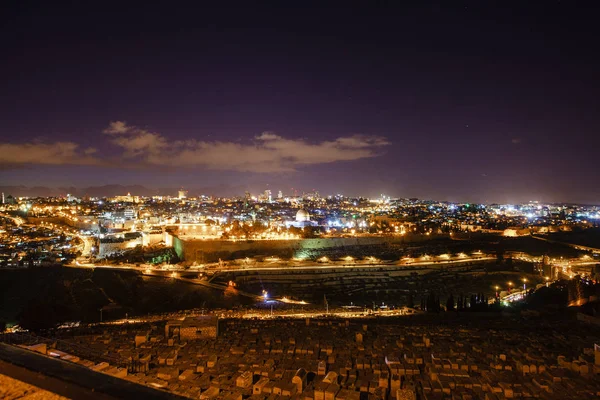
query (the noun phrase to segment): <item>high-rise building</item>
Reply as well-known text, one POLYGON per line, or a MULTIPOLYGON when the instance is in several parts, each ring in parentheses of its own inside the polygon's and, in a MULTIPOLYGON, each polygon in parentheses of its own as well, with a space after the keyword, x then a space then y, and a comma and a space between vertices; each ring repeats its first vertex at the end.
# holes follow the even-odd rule
POLYGON ((130 207, 128 207, 123 210, 123 212, 124 218, 128 220, 136 219, 136 214, 137 214, 135 209, 130 207))
POLYGON ((271 190, 268 189, 264 191, 264 195, 265 201, 271 202, 272 201, 272 197, 271 190))
POLYGON ((278 199, 282 199, 283 198, 283 194, 281 190, 279 190, 278 193, 278 199))
POLYGON ((186 198, 188 193, 187 191, 182 189, 178 191, 178 198, 180 199, 184 199, 186 198))

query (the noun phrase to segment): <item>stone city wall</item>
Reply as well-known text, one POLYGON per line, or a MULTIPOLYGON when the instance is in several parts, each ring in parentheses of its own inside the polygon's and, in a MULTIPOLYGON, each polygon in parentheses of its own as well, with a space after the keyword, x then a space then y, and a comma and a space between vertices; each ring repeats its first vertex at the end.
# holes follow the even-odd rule
POLYGON ((436 239, 445 238, 449 235, 418 235, 371 237, 320 238, 310 239, 237 241, 227 240, 183 240, 174 234, 167 234, 171 236, 166 242, 172 244, 179 258, 186 261, 207 262, 213 262, 220 258, 225 260, 259 255, 268 256, 274 255, 293 256, 303 250, 323 250, 335 248, 354 248, 358 246, 376 246, 394 244, 403 244, 424 242, 436 239))
POLYGON ((127 250, 134 248, 139 245, 143 245, 142 236, 134 239, 129 240, 113 241, 106 241, 100 240, 99 246, 98 257, 106 257, 115 254, 121 253, 127 250))
POLYGON ((67 218, 63 217, 27 217, 27 222, 33 224, 41 224, 42 222, 50 224, 66 225, 74 228, 96 232, 100 231, 99 230, 99 226, 95 218, 90 219, 90 222, 87 223, 82 221, 73 221, 67 218))

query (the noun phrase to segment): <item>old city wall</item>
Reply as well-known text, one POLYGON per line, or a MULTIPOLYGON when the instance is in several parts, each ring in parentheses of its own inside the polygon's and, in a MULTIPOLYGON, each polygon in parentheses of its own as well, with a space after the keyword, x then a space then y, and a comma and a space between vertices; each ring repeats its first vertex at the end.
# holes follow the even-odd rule
POLYGON ((329 238, 283 240, 232 241, 228 240, 183 240, 173 234, 172 239, 173 246, 179 257, 186 261, 209 262, 214 261, 215 257, 226 259, 241 257, 245 254, 252 255, 273 255, 285 252, 293 253, 303 250, 315 250, 337 248, 349 248, 357 246, 372 246, 390 244, 418 243, 438 238, 445 238, 447 235, 412 235, 388 237, 329 238))
POLYGON ((27 222, 34 224, 48 223, 61 225, 65 225, 80 229, 94 231, 98 231, 98 225, 93 223, 87 223, 79 221, 73 221, 67 218, 63 217, 27 217, 27 222))
POLYGON ((142 238, 140 237, 135 239, 111 242, 100 241, 99 246, 98 257, 105 257, 115 253, 120 253, 127 250, 134 248, 139 245, 143 244, 142 238))
POLYGON ((69 221, 66 218, 62 217, 34 217, 28 216, 26 219, 28 223, 34 224, 49 223, 63 225, 67 225, 69 221))

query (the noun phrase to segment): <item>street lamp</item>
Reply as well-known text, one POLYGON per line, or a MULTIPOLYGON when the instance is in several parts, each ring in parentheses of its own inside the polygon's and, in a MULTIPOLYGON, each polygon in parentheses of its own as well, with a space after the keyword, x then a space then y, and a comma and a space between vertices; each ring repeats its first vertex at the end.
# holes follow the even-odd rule
POLYGON ((546 287, 550 286, 549 285, 549 280, 550 278, 546 276, 545 278, 546 282, 546 287))
POLYGON ((499 288, 500 287, 496 285, 495 287, 496 293, 495 295, 497 299, 499 296, 499 292, 498 294, 499 288))
POLYGON ((522 281, 523 279, 523 289, 526 290, 526 286, 527 278, 523 278, 522 281))
POLYGON ((513 284, 510 280, 508 283, 509 289, 509 293, 511 292, 512 286, 513 284))

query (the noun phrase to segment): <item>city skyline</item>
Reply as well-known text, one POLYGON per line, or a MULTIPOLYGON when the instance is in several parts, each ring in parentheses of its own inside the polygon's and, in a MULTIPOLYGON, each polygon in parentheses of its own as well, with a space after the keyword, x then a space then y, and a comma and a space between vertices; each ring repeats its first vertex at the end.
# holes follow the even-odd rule
POLYGON ((186 198, 196 199, 205 198, 240 200, 250 194, 254 201, 262 202, 261 198, 265 191, 275 191, 271 198, 273 203, 281 200, 288 201, 316 194, 323 199, 337 197, 355 199, 377 200, 385 197, 395 201, 400 200, 415 200, 438 203, 459 204, 502 205, 524 205, 529 204, 552 205, 600 206, 600 202, 593 203, 560 201, 548 201, 532 198, 522 200, 490 201, 477 201, 473 200, 421 197, 406 195, 391 195, 387 193, 378 193, 374 191, 370 193, 356 193, 322 192, 316 189, 289 188, 275 187, 268 184, 262 189, 258 188, 251 189, 246 186, 183 187, 155 187, 140 185, 134 185, 109 184, 109 185, 80 187, 70 186, 66 187, 26 186, 0 186, 0 190, 4 195, 22 199, 47 198, 84 198, 100 199, 129 195, 142 198, 161 197, 177 199, 179 190, 187 193, 186 198), (282 192, 282 199, 277 195, 282 192))
POLYGON ((0 67, 4 75, 10 77, 0 98, 1 111, 0 180, 3 186, 85 187, 118 184, 162 188, 215 188, 214 196, 267 188, 374 196, 382 192, 395 197, 415 197, 459 202, 512 203, 535 201, 599 204, 600 190, 591 184, 599 178, 594 161, 598 137, 596 61, 590 51, 598 34, 593 12, 585 12, 571 4, 545 2, 542 15, 536 5, 520 4, 496 6, 465 2, 451 5, 385 6, 372 4, 361 8, 261 7, 179 9, 165 17, 160 6, 122 7, 117 14, 110 8, 12 5, 8 10, 7 33, 2 40, 9 61, 0 67))
POLYGON ((600 144, 600 63, 595 51, 600 35, 600 8, 561 0, 532 1, 302 2, 53 2, 11 1, 2 8, 0 118, 0 398, 282 400, 580 399, 600 396, 600 175, 596 154, 600 144))

